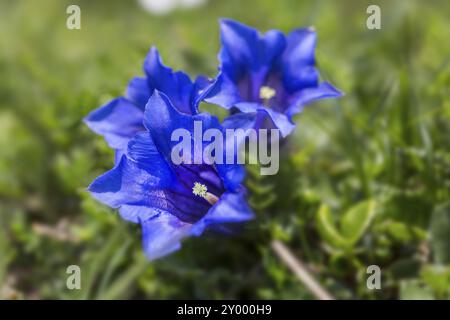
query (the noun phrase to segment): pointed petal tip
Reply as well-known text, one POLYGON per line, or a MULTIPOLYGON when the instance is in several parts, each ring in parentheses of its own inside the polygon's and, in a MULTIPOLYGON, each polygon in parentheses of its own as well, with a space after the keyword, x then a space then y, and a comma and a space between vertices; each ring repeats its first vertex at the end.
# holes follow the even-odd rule
POLYGON ((258 30, 250 26, 232 19, 228 18, 223 18, 219 20, 220 26, 221 31, 223 32, 227 28, 239 33, 242 31, 247 32, 252 32, 258 34, 258 30))
POLYGON ((159 51, 155 45, 152 45, 149 50, 147 56, 148 57, 155 58, 159 60, 160 60, 160 55, 159 51))
POLYGON ((327 87, 328 90, 330 90, 330 94, 334 94, 333 98, 339 98, 345 96, 345 93, 341 90, 331 84, 332 83, 327 82, 323 82, 322 85, 327 87))

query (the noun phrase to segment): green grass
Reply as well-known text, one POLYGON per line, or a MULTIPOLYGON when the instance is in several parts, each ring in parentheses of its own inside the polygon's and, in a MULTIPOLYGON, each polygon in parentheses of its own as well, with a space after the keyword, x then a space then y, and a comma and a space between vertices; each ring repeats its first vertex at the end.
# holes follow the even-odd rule
MULTIPOLYGON (((276 257, 269 246, 271 239, 280 239, 308 265, 322 285, 338 298, 388 299, 393 298, 450 298, 450 38, 449 3, 443 0, 425 4, 421 1, 265 1, 210 0, 206 6, 161 17, 153 16, 142 10, 132 1, 29 1, 3 1, 0 5, 0 297, 5 298, 278 298, 298 299, 313 298, 309 292, 276 257), (93 200, 84 189, 99 174, 113 166, 113 155, 102 139, 89 131, 81 121, 86 114, 111 98, 122 94, 130 77, 142 74, 141 65, 148 49, 154 44, 159 48, 166 64, 196 74, 215 76, 219 43, 217 20, 221 17, 233 18, 264 30, 276 28, 286 32, 297 27, 314 25, 318 33, 317 61, 322 75, 347 94, 337 101, 323 101, 310 106, 297 118, 298 129, 285 147, 278 176, 260 177, 250 165, 247 183, 258 219, 248 224, 236 237, 210 236, 185 241, 182 252, 149 264, 143 257, 138 226, 122 221, 115 212, 93 200), (376 3, 382 7, 382 30, 370 31, 365 26, 367 5, 376 3), (65 269, 72 264, 80 265, 82 272, 82 290, 67 291, 65 269), (65 8, 74 2, 81 6, 82 30, 67 30, 65 8), (382 290, 366 289, 366 267, 374 263, 382 269, 382 290), (64 240, 42 234, 41 225, 53 227, 59 225, 58 232, 70 237, 64 240)), ((220 112, 216 108, 208 106, 209 111, 220 112)))

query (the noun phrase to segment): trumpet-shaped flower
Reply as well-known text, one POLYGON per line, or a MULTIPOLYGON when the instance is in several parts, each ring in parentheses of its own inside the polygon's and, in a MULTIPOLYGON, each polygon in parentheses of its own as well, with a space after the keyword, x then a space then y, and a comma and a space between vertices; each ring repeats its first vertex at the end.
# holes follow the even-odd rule
POLYGON ((152 46, 145 60, 143 67, 146 77, 134 77, 130 82, 127 88, 125 97, 120 97, 116 98, 104 105, 93 111, 85 118, 85 122, 91 130, 103 136, 111 148, 119 150, 126 149, 128 142, 137 133, 145 130, 143 123, 145 107, 154 90, 159 90, 169 97, 174 105, 180 112, 188 114, 194 114, 198 113, 198 106, 199 102, 202 98, 202 94, 207 92, 203 89, 208 85, 208 81, 203 77, 199 76, 193 84, 188 75, 181 71, 173 72, 171 68, 166 67, 163 63, 157 49, 152 46))
POLYGON ((149 259, 156 259, 179 249, 181 239, 192 235, 197 237, 207 228, 226 229, 226 224, 246 221, 252 218, 252 213, 245 200, 245 191, 241 185, 244 174, 243 168, 236 164, 207 164, 206 160, 199 164, 174 164, 171 159, 171 151, 176 143, 171 138, 173 130, 181 128, 193 133, 195 121, 201 121, 203 128, 217 128, 222 130, 217 118, 205 113, 191 114, 181 112, 164 93, 155 90, 146 105, 143 124, 145 129, 137 134, 129 141, 126 152, 117 162, 115 167, 98 178, 90 185, 89 190, 98 200, 114 208, 118 208, 123 219, 142 224, 144 249, 149 259))
POLYGON ((276 30, 271 30, 264 34, 260 34, 257 30, 231 20, 226 19, 221 21, 221 42, 222 46, 219 54, 220 70, 218 77, 206 96, 206 101, 228 109, 237 108, 241 113, 255 113, 255 124, 279 128, 282 136, 288 135, 295 127, 291 117, 300 112, 305 105, 317 99, 340 97, 342 93, 327 82, 319 83, 319 75, 315 65, 315 58, 316 32, 311 28, 295 30, 286 35, 276 30))

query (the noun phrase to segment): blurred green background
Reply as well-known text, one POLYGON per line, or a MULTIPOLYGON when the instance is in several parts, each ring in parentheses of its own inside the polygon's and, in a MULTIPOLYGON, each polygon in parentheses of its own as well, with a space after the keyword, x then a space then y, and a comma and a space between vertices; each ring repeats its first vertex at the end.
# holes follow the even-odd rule
MULTIPOLYGON (((450 290, 450 1, 273 1, 211 0, 197 8, 175 10, 168 15, 157 16, 143 10, 136 1, 16 1, 0 0, 0 297, 4 299, 80 299, 244 298, 303 299, 314 298, 269 248, 273 238, 284 242, 326 289, 339 299, 449 299, 450 290), (298 128, 283 152, 279 175, 260 177, 257 168, 249 167, 247 185, 257 218, 233 238, 214 234, 185 241, 182 250, 164 259, 148 264, 142 253, 139 226, 121 220, 116 212, 96 202, 84 189, 99 174, 113 166, 113 155, 101 137, 94 135, 81 121, 90 111, 123 92, 131 76, 142 75, 141 64, 151 44, 158 47, 166 64, 176 69, 184 69, 193 76, 201 73, 215 76, 219 43, 218 19, 222 17, 230 17, 263 30, 276 28, 288 32, 294 28, 313 25, 318 33, 317 61, 322 76, 344 91, 347 96, 337 101, 322 101, 310 106, 297 117, 298 128), (80 265, 82 274, 82 290, 66 289, 66 267, 73 264, 80 265), (382 15, 382 30, 368 30, 366 9, 369 4, 379 4, 382 15), (380 266, 382 273, 382 290, 368 290, 366 267, 374 264, 380 266), (66 8, 70 3, 81 6, 81 30, 68 30, 66 8)), ((209 111, 220 112, 218 108, 207 106, 209 111)))

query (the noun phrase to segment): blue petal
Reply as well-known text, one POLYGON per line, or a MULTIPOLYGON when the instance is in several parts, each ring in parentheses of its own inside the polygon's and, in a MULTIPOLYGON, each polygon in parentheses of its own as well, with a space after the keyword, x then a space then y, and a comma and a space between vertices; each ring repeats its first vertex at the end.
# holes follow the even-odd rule
MULTIPOLYGON (((247 133, 234 137, 234 143, 229 145, 229 144, 225 142, 225 154, 234 153, 234 163, 238 163, 238 158, 242 145, 250 135, 252 129, 258 130, 258 112, 249 113, 238 113, 225 118, 222 124, 224 130, 229 129, 237 130, 235 129, 243 130, 247 133)), ((241 183, 245 177, 245 170, 243 166, 237 165, 227 165, 226 163, 221 165, 216 165, 217 169, 221 175, 227 177, 227 181, 233 182, 226 185, 228 190, 235 190, 239 188, 241 183)), ((226 139, 229 139, 225 133, 224 135, 226 139)))
POLYGON ((283 33, 277 30, 271 30, 266 32, 262 38, 262 60, 263 58, 262 64, 266 66, 269 70, 275 62, 277 62, 278 58, 282 55, 286 48, 287 43, 286 38, 283 33))
POLYGON ((155 154, 152 161, 154 168, 151 173, 141 168, 135 163, 123 155, 121 159, 113 169, 96 178, 88 188, 88 189, 97 200, 111 207, 116 208, 126 204, 135 205, 144 205, 151 206, 150 190, 154 190, 160 188, 164 188, 173 184, 173 177, 171 172, 164 160, 160 156, 155 154))
POLYGON ((167 175, 170 174, 170 169, 166 163, 165 158, 161 155, 154 142, 150 133, 148 132, 141 132, 131 139, 128 145, 127 154, 130 159, 139 167, 159 176, 167 175))
POLYGON ((259 36, 257 30, 235 21, 228 19, 224 19, 220 21, 221 36, 222 50, 221 48, 220 58, 223 70, 225 70, 233 80, 237 80, 245 70, 251 70, 256 71, 259 67, 258 55, 259 43, 259 36))
POLYGON ((315 66, 315 60, 316 32, 311 28, 304 29, 296 29, 287 36, 287 47, 282 57, 283 75, 283 81, 288 90, 291 92, 307 87, 312 87, 317 85, 318 81, 318 73, 314 66, 315 66))
POLYGON ((222 125, 225 129, 244 129, 242 130, 254 129, 255 124, 256 120, 256 112, 250 112, 248 113, 238 113, 231 115, 227 117, 223 120, 222 125))
POLYGON ((180 248, 182 239, 191 235, 196 236, 201 235, 208 226, 216 225, 226 223, 241 223, 251 219, 255 216, 246 202, 244 192, 232 193, 227 192, 221 196, 219 200, 208 212, 201 220, 194 224, 186 223, 181 221, 174 216, 166 212, 162 212, 148 219, 141 220, 143 235, 143 242, 144 250, 148 259, 152 260, 157 259, 174 252, 180 248))
POLYGON ((211 225, 227 223, 241 223, 252 219, 255 216, 246 201, 244 191, 234 193, 232 192, 227 192, 222 195, 219 200, 198 223, 196 223, 191 231, 192 234, 197 236, 203 233, 204 229, 211 225))
POLYGON ((141 221, 143 237, 143 247, 146 255, 149 260, 157 259, 174 252, 181 247, 180 241, 185 237, 189 235, 192 225, 181 221, 171 214, 162 212, 158 215, 146 220, 141 221))
POLYGON ((289 99, 292 101, 290 106, 286 112, 289 117, 291 117, 302 110, 303 106, 316 100, 328 98, 337 98, 343 96, 343 93, 327 82, 323 82, 314 88, 307 88, 300 91, 289 99))
POLYGON ((241 102, 237 104, 236 105, 235 107, 239 109, 239 110, 243 112, 248 113, 248 112, 253 113, 258 111, 258 109, 262 109, 265 107, 259 103, 253 102, 241 102))
POLYGON ((170 158, 172 147, 176 145, 179 141, 171 141, 172 134, 175 130, 183 128, 191 133, 192 138, 194 138, 194 121, 201 121, 203 130, 204 131, 210 128, 221 128, 217 118, 205 113, 194 115, 190 115, 179 112, 172 104, 168 97, 156 89, 153 95, 152 95, 147 104, 144 116, 144 125, 151 134, 158 149, 166 158, 168 162, 172 162, 170 158))
MULTIPOLYGON (((195 115, 191 115, 183 114, 177 111, 165 95, 155 90, 147 105, 144 117, 144 125, 151 134, 158 149, 164 156, 168 163, 172 163, 171 154, 172 149, 179 141, 171 141, 171 136, 174 130, 182 128, 190 132, 193 139, 194 137, 194 121, 201 121, 203 132, 211 128, 222 130, 217 118, 206 113, 202 113, 195 115)), ((216 164, 215 166, 220 175, 223 180, 225 187, 232 190, 239 186, 244 176, 244 169, 238 164, 228 165, 223 160, 224 164, 216 164)), ((195 151, 192 155, 192 162, 194 162, 195 151)), ((209 142, 204 142, 204 146, 209 142)), ((203 163, 205 159, 200 159, 203 163)))
POLYGON ((126 93, 127 98, 138 106, 139 106, 142 111, 144 111, 147 102, 153 90, 154 89, 150 88, 146 78, 138 77, 134 77, 128 85, 126 93))
POLYGON ((258 30, 245 25, 230 19, 223 19, 221 22, 221 39, 222 47, 220 55, 220 59, 222 64, 222 69, 229 73, 232 79, 235 80, 242 75, 242 72, 247 71, 254 73, 258 73, 262 67, 269 69, 273 63, 282 53, 286 46, 286 40, 284 35, 280 32, 276 30, 271 30, 263 35, 259 34, 258 30))
MULTIPOLYGON (((164 177, 165 184, 159 184, 157 188, 150 187, 147 191, 145 201, 141 201, 140 204, 169 212, 183 221, 192 223, 197 221, 205 215, 211 205, 205 200, 192 194, 192 188, 195 182, 203 183, 207 185, 209 190, 215 194, 222 194, 222 188, 221 181, 216 181, 215 177, 211 174, 213 169, 212 166, 202 165, 191 165, 192 167, 184 165, 180 165, 172 168, 166 163, 166 159, 160 155, 153 142, 152 135, 148 132, 137 134, 130 142, 127 155, 137 167, 144 170, 152 175, 164 177)), ((140 177, 136 177, 136 183, 140 184, 140 177)))
POLYGON ((266 75, 274 66, 275 62, 279 60, 286 46, 286 41, 285 37, 281 32, 274 30, 268 31, 265 35, 260 35, 257 30, 234 21, 225 19, 221 21, 221 38, 222 46, 219 58, 221 62, 221 71, 217 79, 207 97, 207 102, 217 104, 226 108, 231 108, 237 103, 244 100, 251 101, 258 99, 259 89, 264 82, 266 75))
POLYGON ((162 62, 161 58, 158 51, 155 47, 152 47, 145 60, 144 65, 144 70, 147 75, 149 85, 153 88, 162 92, 169 97, 176 108, 181 112, 189 114, 193 114, 197 113, 197 106, 191 102, 193 102, 192 96, 195 95, 195 88, 188 75, 181 71, 173 72, 171 68, 166 67, 162 62))
POLYGON ((122 156, 126 154, 127 150, 126 148, 122 148, 120 149, 116 149, 114 153, 114 164, 116 164, 121 161, 122 156))
POLYGON ((288 59, 290 62, 303 65, 315 65, 315 50, 317 39, 316 31, 312 28, 302 28, 292 31, 287 37, 287 46, 286 50, 283 55, 283 59, 288 59))
POLYGON ((234 107, 236 103, 240 102, 241 100, 240 94, 237 86, 225 73, 221 72, 217 77, 215 81, 211 86, 209 91, 205 97, 205 101, 212 104, 216 104, 227 109, 234 107))
MULTIPOLYGON (((186 188, 170 169, 161 156, 150 151, 144 158, 139 158, 139 164, 124 155, 115 168, 100 176, 87 188, 97 200, 114 208, 120 208, 119 212, 126 219, 135 222, 139 219, 144 219, 162 211, 171 213, 182 221, 193 223, 202 218, 210 208, 210 204, 202 198, 196 197, 192 194, 191 188, 186 188)), ((133 155, 138 154, 134 151, 133 155)))
POLYGON ((130 221, 136 223, 149 219, 154 216, 161 213, 161 210, 156 209, 152 207, 149 207, 141 205, 122 205, 119 209, 119 213, 122 218, 128 221, 130 221))
POLYGON ((285 137, 291 133, 295 128, 295 124, 293 124, 287 116, 283 113, 278 112, 257 103, 249 103, 244 102, 236 104, 236 107, 243 112, 247 113, 251 113, 258 112, 261 116, 261 114, 267 118, 266 120, 270 121, 272 125, 267 126, 267 122, 263 121, 259 122, 255 129, 259 129, 262 128, 267 129, 278 128, 282 137, 285 137))
POLYGON ((234 191, 239 188, 241 184, 245 177, 245 170, 244 166, 236 164, 229 164, 223 163, 221 164, 216 164, 215 166, 220 176, 223 180, 224 185, 227 190, 234 191))
POLYGON ((285 114, 277 112, 269 108, 264 108, 264 111, 268 114, 270 118, 273 122, 276 128, 278 128, 280 131, 281 136, 284 137, 288 136, 295 128, 295 124, 290 121, 290 120, 285 114))
POLYGON ((196 112, 192 113, 194 114, 198 113, 198 106, 201 101, 203 101, 213 87, 214 80, 212 79, 208 79, 207 77, 203 76, 198 76, 195 81, 194 84, 194 93, 192 96, 191 105, 195 106, 196 112))
POLYGON ((103 135, 109 146, 116 149, 125 148, 130 138, 131 138, 138 132, 143 130, 143 112, 136 106, 125 98, 120 97, 97 109, 90 113, 84 120, 89 128, 98 134, 103 135))

